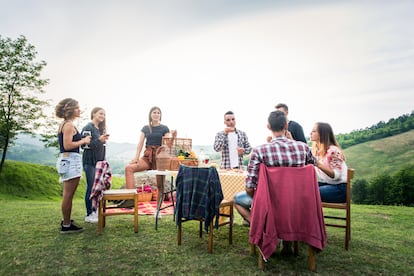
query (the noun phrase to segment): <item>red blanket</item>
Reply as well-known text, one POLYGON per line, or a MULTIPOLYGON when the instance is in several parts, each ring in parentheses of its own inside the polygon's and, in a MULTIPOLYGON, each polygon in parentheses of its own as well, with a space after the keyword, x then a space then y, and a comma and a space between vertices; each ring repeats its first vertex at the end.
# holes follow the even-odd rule
MULTIPOLYGON (((138 210, 140 215, 154 215, 156 211, 157 206, 157 202, 155 201, 148 201, 146 202, 138 202, 138 210)), ((160 211, 161 215, 173 215, 174 211, 174 209, 172 206, 160 211)), ((115 209, 107 209, 108 214, 109 213, 113 213, 127 210, 131 210, 131 214, 133 213, 133 209, 131 208, 117 208, 115 209)), ((171 205, 171 201, 163 201, 162 207, 166 206, 171 205)))

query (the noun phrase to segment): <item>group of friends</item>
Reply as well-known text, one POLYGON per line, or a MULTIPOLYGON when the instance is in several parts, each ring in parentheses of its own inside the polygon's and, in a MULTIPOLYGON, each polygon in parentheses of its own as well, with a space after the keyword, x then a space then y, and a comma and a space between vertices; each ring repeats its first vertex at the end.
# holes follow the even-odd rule
MULTIPOLYGON (((216 134, 213 147, 215 151, 221 152, 221 169, 240 169, 243 165, 243 156, 251 154, 247 169, 245 191, 238 192, 234 197, 235 208, 243 218, 243 224, 250 225, 250 210, 257 185, 260 165, 298 167, 313 164, 317 173, 321 200, 325 202, 345 202, 346 194, 347 168, 344 155, 336 140, 331 126, 327 123, 316 122, 309 136, 313 147, 308 146, 302 127, 296 122, 288 119, 288 108, 287 104, 279 103, 268 117, 267 127, 271 133, 266 139, 266 143, 252 148, 244 131, 236 128, 236 120, 235 115, 231 110, 224 114, 224 129, 216 134)), ((96 162, 106 160, 106 142, 110 136, 107 132, 105 110, 100 107, 93 108, 91 112, 91 121, 79 132, 74 123, 81 113, 78 101, 71 98, 67 98, 60 101, 55 108, 55 115, 59 118, 63 119, 58 128, 58 140, 60 148, 60 152, 56 165, 63 187, 61 233, 73 233, 83 231, 82 227, 77 226, 71 218, 72 202, 83 171, 85 172, 87 187, 85 194, 86 222, 95 223, 99 220, 96 211, 93 207, 90 197, 95 178, 96 162), (81 135, 85 131, 89 131, 91 135, 85 136, 81 135)), ((134 158, 125 166, 125 187, 129 189, 135 188, 134 172, 156 169, 156 150, 161 146, 163 137, 177 137, 177 130, 171 130, 165 125, 161 124, 162 115, 160 107, 155 106, 150 109, 148 117, 148 123, 142 127, 134 158)))

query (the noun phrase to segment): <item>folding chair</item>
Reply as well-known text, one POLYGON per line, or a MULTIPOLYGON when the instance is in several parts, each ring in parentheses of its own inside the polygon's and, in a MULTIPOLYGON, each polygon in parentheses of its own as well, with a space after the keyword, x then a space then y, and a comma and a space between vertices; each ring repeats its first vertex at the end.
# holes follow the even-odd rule
POLYGON ((328 219, 328 222, 325 221, 325 225, 327 226, 339 228, 345 228, 345 239, 344 246, 347 251, 349 247, 349 242, 351 239, 351 181, 354 175, 354 169, 348 167, 347 176, 346 199, 346 203, 332 203, 322 202, 322 207, 325 208, 345 210, 345 214, 331 215, 324 215, 324 219, 328 219), (345 224, 339 222, 341 221, 345 221, 345 224))

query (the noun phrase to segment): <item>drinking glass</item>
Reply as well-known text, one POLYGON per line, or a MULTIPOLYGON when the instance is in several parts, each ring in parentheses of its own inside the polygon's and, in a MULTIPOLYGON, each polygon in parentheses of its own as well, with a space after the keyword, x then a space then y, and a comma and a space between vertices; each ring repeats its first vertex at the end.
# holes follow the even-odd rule
MULTIPOLYGON (((92 136, 91 135, 91 131, 86 131, 86 130, 82 132, 82 137, 92 136)), ((83 148, 86 149, 90 149, 89 145, 87 144, 85 144, 83 148)))
POLYGON ((204 164, 207 165, 208 165, 209 161, 209 157, 210 156, 206 155, 204 157, 204 164))

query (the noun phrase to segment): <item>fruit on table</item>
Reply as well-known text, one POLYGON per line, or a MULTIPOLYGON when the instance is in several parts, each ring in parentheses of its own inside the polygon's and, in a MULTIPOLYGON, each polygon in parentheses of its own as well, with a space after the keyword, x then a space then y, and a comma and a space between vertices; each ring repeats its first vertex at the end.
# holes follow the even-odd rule
POLYGON ((209 166, 213 167, 218 168, 218 164, 214 162, 213 162, 209 164, 211 165, 209 166))

